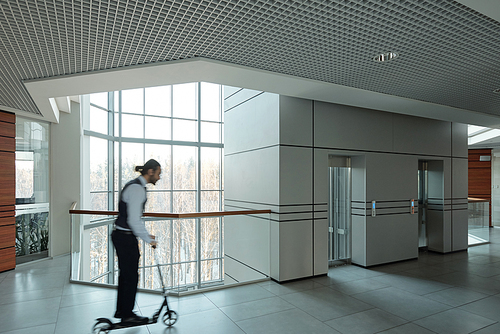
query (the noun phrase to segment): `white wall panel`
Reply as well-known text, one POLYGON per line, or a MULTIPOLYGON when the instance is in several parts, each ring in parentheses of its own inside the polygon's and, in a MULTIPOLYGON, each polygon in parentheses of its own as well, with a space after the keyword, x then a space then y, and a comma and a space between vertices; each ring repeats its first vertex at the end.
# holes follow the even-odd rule
POLYGON ((271 239, 270 246, 270 263, 271 277, 279 282, 280 279, 280 260, 281 262, 280 255, 281 255, 280 250, 280 223, 275 221, 271 221, 270 238, 271 239))
POLYGON ((447 199, 451 199, 452 197, 452 159, 450 158, 443 158, 442 160, 444 164, 444 198, 447 199))
POLYGON ((328 273, 328 222, 327 218, 322 220, 315 220, 314 223, 314 275, 319 275, 328 273))
POLYGON ((362 266, 366 266, 367 261, 366 256, 366 240, 366 217, 353 215, 352 218, 352 263, 357 264, 362 266))
POLYGON ((457 157, 468 158, 468 125, 459 123, 452 123, 452 156, 457 157))
POLYGON ((455 158, 457 159, 452 159, 452 198, 468 198, 468 159, 455 158))
POLYGON ((451 123, 442 121, 403 115, 394 115, 394 152, 417 154, 440 155, 449 156, 451 153, 451 123))
POLYGON ((393 147, 393 114, 342 105, 338 105, 319 102, 315 102, 314 107, 314 144, 316 147, 340 149, 349 149, 390 152, 393 147))
POLYGON ((291 145, 312 146, 313 137, 312 132, 313 126, 312 101, 298 98, 284 96, 280 96, 280 144, 285 145, 291 145))
POLYGON ((225 168, 224 177, 225 193, 224 195, 226 199, 261 203, 279 204, 279 146, 225 156, 225 168))
POLYGON ((464 250, 468 248, 468 210, 454 210, 452 213, 452 247, 451 251, 455 251, 464 250))
POLYGON ((279 230, 279 280, 284 281, 305 277, 313 276, 313 269, 312 238, 312 221, 299 221, 297 222, 279 223, 279 230))
POLYGON ((366 265, 369 266, 415 258, 418 258, 418 215, 402 214, 400 215, 393 215, 370 217, 366 217, 366 265))
POLYGON ((413 198, 418 198, 418 181, 417 177, 418 169, 418 158, 414 156, 404 155, 381 154, 374 153, 366 155, 366 197, 367 201, 378 200, 376 201, 386 200, 390 201, 401 200, 409 200, 413 198))
MULTIPOLYGON (((224 219, 224 253, 235 259, 244 263, 248 266, 267 275, 270 275, 270 220, 248 216, 226 216, 224 219)), ((255 272, 242 271, 238 270, 239 274, 249 273, 250 277, 236 277, 226 268, 226 272, 240 281, 246 281, 255 276, 255 272)))
POLYGON ((280 146, 280 171, 279 175, 280 203, 282 205, 295 204, 313 204, 312 195, 313 188, 312 185, 312 179, 313 175, 312 170, 312 154, 313 150, 310 148, 294 147, 280 146))
POLYGON ((226 155, 248 150, 275 145, 279 145, 279 95, 268 93, 264 93, 232 109, 224 114, 224 131, 225 145, 224 150, 226 155))
POLYGON ((231 94, 227 94, 226 96, 226 91, 225 89, 224 92, 225 94, 224 99, 224 111, 226 111, 240 104, 243 104, 253 98, 264 92, 255 90, 247 89, 242 89, 233 92, 229 91, 227 93, 233 93, 231 94))
POLYGON ((80 202, 80 147, 80 136, 81 132, 79 104, 71 101, 71 114, 61 113, 59 124, 53 123, 50 129, 50 161, 57 163, 51 163, 50 172, 50 194, 51 198, 50 205, 50 239, 51 243, 50 256, 56 256, 70 252, 69 237, 70 233, 69 220, 69 212, 70 207, 73 202, 80 202))

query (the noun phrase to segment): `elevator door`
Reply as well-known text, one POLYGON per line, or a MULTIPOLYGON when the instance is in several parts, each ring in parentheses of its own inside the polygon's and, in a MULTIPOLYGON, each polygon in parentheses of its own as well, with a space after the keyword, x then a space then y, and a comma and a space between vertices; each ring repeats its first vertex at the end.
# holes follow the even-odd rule
POLYGON ((419 247, 428 247, 427 228, 427 222, 428 198, 428 161, 419 161, 418 178, 418 205, 419 227, 419 247))
POLYGON ((345 164, 341 167, 329 167, 330 182, 329 211, 329 264, 333 264, 337 261, 350 261, 351 255, 351 176, 350 158, 345 158, 345 164))

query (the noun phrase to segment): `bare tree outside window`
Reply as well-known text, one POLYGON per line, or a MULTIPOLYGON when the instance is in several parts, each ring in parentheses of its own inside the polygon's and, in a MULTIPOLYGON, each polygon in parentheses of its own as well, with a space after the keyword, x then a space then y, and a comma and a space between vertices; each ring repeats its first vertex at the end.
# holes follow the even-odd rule
MULTIPOLYGON (((89 177, 90 193, 90 209, 95 210, 116 210, 119 192, 126 182, 138 176, 133 167, 152 158, 160 162, 162 169, 161 180, 154 186, 148 184, 148 199, 145 212, 183 213, 201 211, 221 211, 223 198, 222 177, 222 167, 223 146, 221 133, 223 124, 222 114, 221 89, 219 85, 204 83, 191 83, 179 85, 155 87, 117 92, 92 94, 90 98, 90 122, 84 134, 90 137, 89 145, 90 173, 89 177), (114 152, 107 151, 110 146, 114 152)), ((187 219, 147 220, 146 228, 157 236, 158 246, 156 252, 166 284, 175 289, 219 281, 223 279, 222 229, 223 219, 218 217, 199 219, 187 219)), ((109 237, 110 229, 108 225, 90 229, 90 277, 101 283, 116 283, 117 271, 116 255, 111 257, 109 237)), ((154 257, 151 249, 144 246, 141 240, 140 288, 156 289, 160 287, 159 277, 154 265, 154 257)), ((93 221, 103 217, 93 216, 93 221)))

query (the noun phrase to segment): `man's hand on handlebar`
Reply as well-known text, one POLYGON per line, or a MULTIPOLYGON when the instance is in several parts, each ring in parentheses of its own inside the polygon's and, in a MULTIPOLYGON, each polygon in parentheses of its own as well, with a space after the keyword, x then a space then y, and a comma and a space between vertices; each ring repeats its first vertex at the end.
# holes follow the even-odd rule
POLYGON ((156 242, 155 237, 154 235, 150 235, 150 238, 153 239, 150 243, 151 246, 154 250, 157 246, 157 240, 156 242))

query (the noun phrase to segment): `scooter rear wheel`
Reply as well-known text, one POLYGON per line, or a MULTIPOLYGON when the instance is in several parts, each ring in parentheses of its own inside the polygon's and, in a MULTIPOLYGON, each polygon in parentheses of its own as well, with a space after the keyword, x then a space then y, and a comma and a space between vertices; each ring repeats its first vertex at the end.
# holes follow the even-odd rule
POLYGON ((178 318, 178 316, 176 312, 172 310, 166 311, 162 318, 162 320, 166 326, 170 327, 171 326, 175 324, 178 318))
POLYGON ((101 318, 100 318, 93 327, 92 332, 94 334, 98 334, 107 333, 110 331, 112 324, 112 323, 109 319, 101 318))

